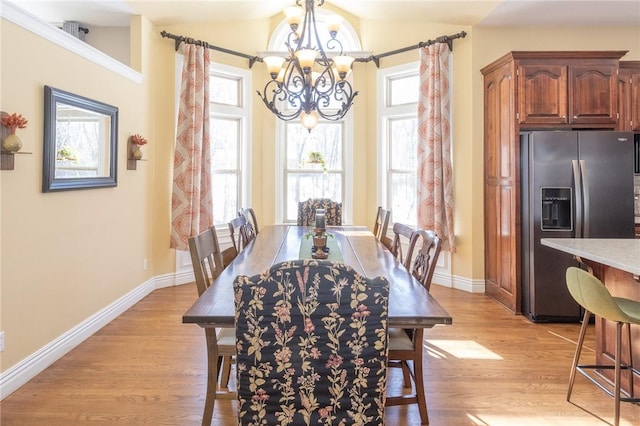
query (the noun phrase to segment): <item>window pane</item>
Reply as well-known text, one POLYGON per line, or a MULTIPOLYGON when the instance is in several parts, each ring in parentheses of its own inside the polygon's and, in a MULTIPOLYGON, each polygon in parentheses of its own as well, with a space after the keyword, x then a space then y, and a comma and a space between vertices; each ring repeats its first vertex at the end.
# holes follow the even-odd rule
POLYGON ((419 81, 419 76, 415 73, 414 75, 398 77, 389 79, 389 106, 393 106, 414 103, 418 103, 419 81))
POLYGON ((403 223, 414 225, 417 223, 416 200, 416 178, 414 173, 393 173, 391 177, 391 186, 390 191, 393 216, 393 221, 403 223))
POLYGON ((210 135, 212 150, 212 166, 214 171, 219 170, 238 170, 238 149, 240 137, 240 120, 234 119, 211 118, 210 123, 210 135))
POLYGON ((287 123, 287 151, 286 166, 287 170, 296 170, 307 169, 316 170, 320 167, 309 163, 309 152, 320 152, 324 158, 326 170, 342 171, 342 127, 341 123, 319 123, 310 133, 298 123, 287 123))
POLYGON ((212 189, 214 196, 213 207, 214 225, 222 225, 228 222, 236 216, 239 207, 238 200, 238 177, 236 173, 214 173, 212 179, 212 189))
POLYGON ((210 79, 210 102, 236 106, 242 106, 240 102, 241 81, 239 78, 235 78, 219 75, 212 75, 210 79))
POLYGON ((285 221, 297 221, 297 210, 298 202, 311 198, 330 198, 336 201, 342 201, 342 173, 289 173, 287 176, 287 208, 285 221))
POLYGON ((416 166, 417 146, 417 118, 407 118, 405 119, 396 119, 390 121, 390 157, 391 163, 390 165, 392 170, 415 170, 416 166))

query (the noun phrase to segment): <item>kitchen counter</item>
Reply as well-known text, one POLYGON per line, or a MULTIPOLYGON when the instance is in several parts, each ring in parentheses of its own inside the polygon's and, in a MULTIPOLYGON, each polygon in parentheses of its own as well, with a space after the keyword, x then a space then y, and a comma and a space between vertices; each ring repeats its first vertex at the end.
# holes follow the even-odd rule
POLYGON ((542 238, 541 244, 582 258, 631 273, 635 275, 640 275, 640 239, 590 239, 586 238, 582 239, 578 238, 542 238))

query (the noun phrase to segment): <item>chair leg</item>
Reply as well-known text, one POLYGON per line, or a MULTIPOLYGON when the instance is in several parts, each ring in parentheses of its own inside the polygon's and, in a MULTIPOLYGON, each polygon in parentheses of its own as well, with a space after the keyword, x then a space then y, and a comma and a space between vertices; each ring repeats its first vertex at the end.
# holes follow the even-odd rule
POLYGON ((412 384, 411 375, 411 371, 409 366, 406 360, 402 360, 404 361, 401 361, 401 365, 403 373, 403 384, 404 388, 411 388, 412 384))
POLYGON ((586 332, 590 318, 591 313, 589 311, 585 310, 577 344, 570 374, 568 390, 567 395, 567 401, 569 401, 574 383, 575 375, 581 352, 583 345, 586 332))
POLYGON ((614 426, 619 426, 620 408, 620 391, 621 369, 621 339, 622 329, 623 323, 617 321, 616 326, 616 338, 615 361, 615 375, 614 382, 615 392, 614 396, 615 400, 614 419, 614 426))
POLYGON ((634 388, 634 372, 632 368, 633 366, 633 354, 632 350, 631 329, 631 324, 627 324, 628 352, 628 363, 627 363, 629 374, 629 379, 630 387, 629 385, 630 393, 629 397, 633 398, 635 397, 634 388))
POLYGON ((228 384, 230 376, 230 372, 232 360, 231 356, 218 357, 221 359, 222 357, 222 369, 220 375, 220 387, 228 388, 228 384))

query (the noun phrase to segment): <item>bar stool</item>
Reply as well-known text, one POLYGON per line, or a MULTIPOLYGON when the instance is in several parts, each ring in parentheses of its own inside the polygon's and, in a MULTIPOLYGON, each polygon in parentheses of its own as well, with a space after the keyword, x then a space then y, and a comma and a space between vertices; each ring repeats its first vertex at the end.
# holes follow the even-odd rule
POLYGON ((575 378, 575 371, 579 372, 615 400, 614 417, 614 425, 619 426, 620 408, 620 402, 640 402, 640 398, 635 398, 633 394, 633 374, 640 374, 640 371, 632 366, 621 363, 621 343, 622 327, 625 323, 629 329, 629 359, 632 363, 630 324, 640 325, 640 302, 612 296, 602 282, 591 274, 579 268, 569 267, 566 272, 566 281, 568 289, 573 298, 584 308, 585 312, 570 375, 567 397, 569 402, 575 378), (591 313, 605 319, 616 323, 616 344, 614 365, 578 364, 585 336, 591 313), (614 369, 614 392, 593 377, 587 370, 603 370, 606 369, 614 369), (630 384, 631 394, 627 396, 621 396, 620 382, 622 369, 628 370, 630 375, 630 384))

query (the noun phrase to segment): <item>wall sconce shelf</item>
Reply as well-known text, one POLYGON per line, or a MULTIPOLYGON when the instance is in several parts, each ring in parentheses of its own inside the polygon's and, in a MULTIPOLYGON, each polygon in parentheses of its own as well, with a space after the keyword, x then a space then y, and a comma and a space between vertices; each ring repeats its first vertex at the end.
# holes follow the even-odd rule
POLYGON ((33 153, 29 152, 10 152, 2 150, 0 153, 0 170, 14 170, 14 165, 15 155, 24 155, 26 154, 29 155, 33 153))
POLYGON ((128 158, 127 161, 127 170, 137 170, 137 162, 145 161, 149 161, 146 159, 140 159, 128 158))

